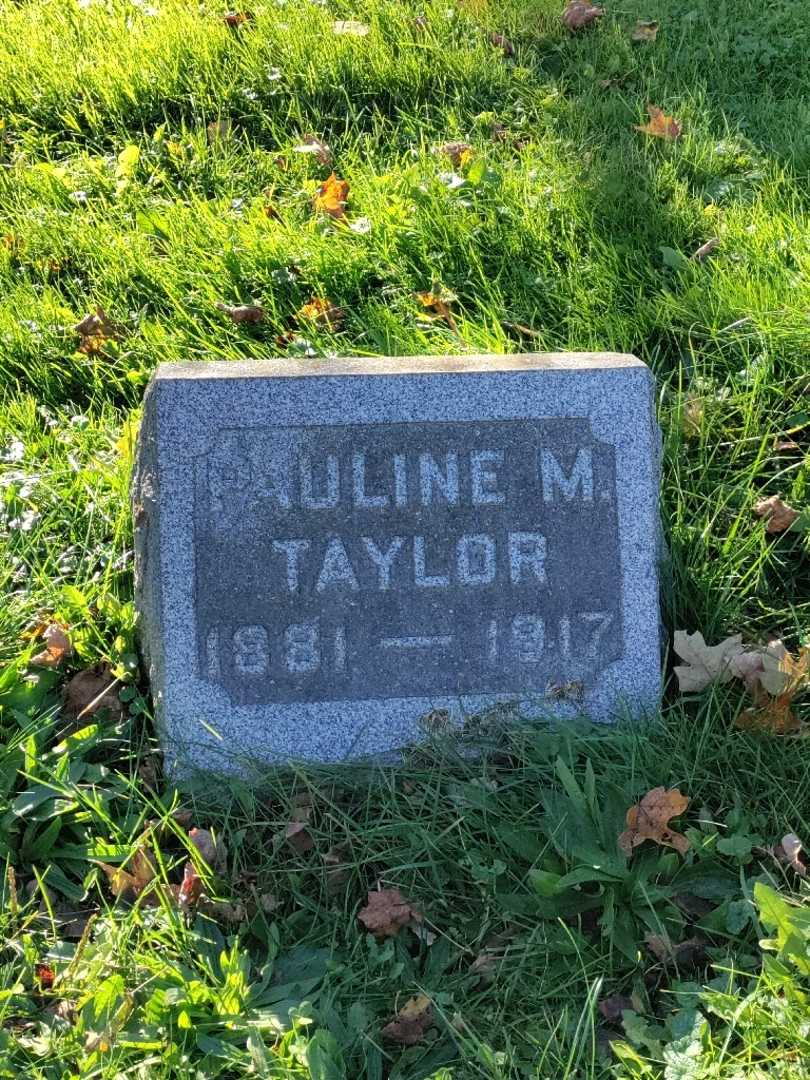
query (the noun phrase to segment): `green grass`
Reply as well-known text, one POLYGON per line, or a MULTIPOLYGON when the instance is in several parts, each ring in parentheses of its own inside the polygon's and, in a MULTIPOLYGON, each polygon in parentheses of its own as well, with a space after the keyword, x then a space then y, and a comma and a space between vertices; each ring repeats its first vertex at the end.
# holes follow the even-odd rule
POLYGON ((343 1077, 399 1080, 802 1077, 807 1074, 808 977, 802 906, 793 938, 764 963, 757 940, 773 933, 756 882, 803 895, 805 884, 756 851, 790 831, 810 837, 810 752, 803 741, 744 735, 732 726, 742 695, 732 686, 681 699, 670 686, 662 715, 649 730, 495 732, 486 758, 460 762, 446 746, 415 753, 398 773, 309 770, 269 775, 262 791, 234 785, 217 798, 158 779, 145 689, 135 669, 131 537, 126 495, 138 401, 158 360, 347 354, 360 355, 608 349, 636 352, 656 373, 664 445, 663 512, 670 555, 662 588, 666 626, 761 641, 778 634, 794 649, 810 629, 810 533, 767 536, 751 508, 771 493, 807 508, 810 368, 810 128, 805 58, 810 16, 800 1, 624 0, 591 29, 573 36, 560 26, 558 3, 252 3, 253 21, 234 31, 211 4, 35 1, 0 5, 0 658, 0 858, 12 869, 0 894, 0 1075, 35 1077, 343 1077), (599 907, 574 914, 582 886, 550 899, 537 873, 585 872, 595 861, 559 824, 576 820, 606 861, 628 806, 655 784, 677 785, 693 800, 683 824, 693 844, 686 858, 644 851, 585 892, 599 907), (209 896, 230 905, 190 914, 154 884, 133 904, 114 900, 99 861, 119 865, 147 843, 158 862, 158 880, 178 884, 191 849, 187 824, 213 829, 229 855, 216 875, 197 861, 209 896), (63 683, 75 670, 106 661, 125 684, 123 715, 96 714, 77 724, 59 708, 63 683), (434 941, 411 930, 377 944, 355 917, 376 882, 397 886, 423 913, 434 941), (294 148, 310 133, 326 141, 350 190, 346 227, 314 214, 311 198, 330 170, 294 148), (34 676, 25 630, 44 616, 68 623, 76 651, 59 672, 34 676), (404 1050, 379 1034, 409 995, 432 999, 436 1023, 425 1041, 404 1050), (665 931, 676 942, 700 935, 707 948, 691 970, 673 970, 652 958, 643 935, 665 931), (86 356, 72 326, 99 306, 121 327, 120 340, 86 356), (667 144, 636 132, 650 102, 681 119, 684 137, 667 144), (298 323, 295 313, 313 297, 327 297, 346 313, 335 329, 298 323), (452 294, 457 330, 427 316, 415 293, 440 287, 452 294), (595 1006, 613 993, 633 994, 639 1013, 609 1025, 595 1006), (257 302, 266 310, 261 324, 236 326, 216 305, 257 302), (279 834, 306 808, 313 848, 301 853, 279 834), (436 147, 452 139, 472 144, 472 161, 457 170, 436 147), (661 21, 654 44, 631 44, 636 18, 661 21), (333 19, 364 19, 367 37, 334 36, 333 19), (489 943, 496 961, 484 980, 470 967, 489 943), (505 33, 516 47, 511 59, 489 45, 489 33, 505 33), (711 236, 721 244, 705 261, 689 258, 711 236), (47 990, 35 964, 51 965, 57 981, 47 990), (68 913, 94 916, 85 937, 68 913), (790 430, 798 449, 777 449, 790 430), (607 1035, 626 1039, 611 1056, 607 1035))

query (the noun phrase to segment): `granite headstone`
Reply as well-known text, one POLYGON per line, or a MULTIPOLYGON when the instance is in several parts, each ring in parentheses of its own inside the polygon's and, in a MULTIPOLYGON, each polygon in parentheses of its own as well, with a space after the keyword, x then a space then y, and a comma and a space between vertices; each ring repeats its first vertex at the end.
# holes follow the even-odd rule
POLYGON ((660 690, 658 575, 659 434, 654 417, 654 383, 648 367, 632 356, 605 353, 165 364, 160 366, 147 392, 132 491, 136 536, 136 585, 141 637, 166 753, 174 767, 244 771, 249 763, 382 757, 418 739, 436 716, 454 724, 503 708, 526 718, 581 712, 598 721, 655 708, 660 690))

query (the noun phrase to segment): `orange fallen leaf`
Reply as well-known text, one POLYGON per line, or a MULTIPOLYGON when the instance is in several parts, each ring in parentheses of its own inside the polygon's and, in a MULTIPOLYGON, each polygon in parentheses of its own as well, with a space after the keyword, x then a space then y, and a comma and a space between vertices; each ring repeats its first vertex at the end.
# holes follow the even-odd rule
POLYGON ((800 730, 801 724, 792 709, 793 694, 783 694, 776 697, 764 695, 759 699, 761 704, 745 710, 736 719, 735 726, 742 730, 780 735, 794 734, 800 730))
POLYGON ((41 635, 46 647, 31 658, 31 663, 39 666, 50 667, 57 667, 61 661, 72 654, 72 645, 65 627, 58 623, 52 623, 44 628, 41 635))
POLYGON ((669 828, 670 819, 678 816, 686 810, 690 800, 677 789, 667 789, 658 787, 649 791, 639 802, 627 811, 626 820, 628 827, 618 838, 619 849, 629 857, 635 848, 645 841, 650 840, 660 845, 673 848, 683 855, 689 849, 689 840, 683 835, 669 828))
POLYGON ((436 312, 437 315, 444 320, 453 332, 457 332, 457 326, 455 320, 448 303, 441 295, 431 291, 417 293, 417 297, 423 306, 436 312))
POLYGON ((473 149, 470 144, 462 141, 451 141, 440 145, 435 148, 436 152, 445 155, 449 157, 454 168, 460 168, 466 166, 473 157, 473 149))
POLYGON ((358 920, 378 939, 397 936, 403 927, 422 920, 422 914, 403 898, 398 888, 368 892, 367 905, 358 912, 358 920))
POLYGON ((650 120, 644 125, 634 125, 635 130, 651 136, 671 141, 680 137, 682 128, 680 122, 673 117, 666 114, 659 107, 652 105, 648 105, 647 110, 650 120))
POLYGON ((756 515, 765 519, 765 532, 772 534, 782 532, 790 528, 800 515, 797 511, 778 496, 771 496, 756 503, 753 510, 756 515))
POLYGON ((223 17, 223 22, 230 28, 237 28, 249 22, 253 17, 252 13, 243 11, 232 11, 226 13, 223 17))
POLYGON ((345 215, 345 206, 348 199, 349 187, 347 182, 338 178, 333 171, 325 182, 319 187, 313 201, 313 205, 316 211, 322 212, 336 219, 342 219, 345 215))
POLYGON ((564 25, 570 30, 574 31, 585 28, 593 23, 604 14, 604 8, 590 4, 584 0, 569 0, 561 16, 564 25))
POLYGON ((43 963, 34 963, 34 976, 39 986, 39 990, 48 990, 52 989, 55 978, 55 974, 54 970, 49 964, 43 963))
POLYGON ((433 1023, 433 1012, 431 1000, 425 995, 418 995, 409 999, 403 1007, 397 1013, 394 1019, 382 1028, 381 1035, 389 1041, 408 1046, 417 1044, 421 1041, 433 1023))
POLYGON ((344 311, 325 298, 314 298, 299 309, 295 316, 297 320, 311 322, 319 326, 323 326, 333 330, 338 328, 344 317, 344 311))
POLYGON ((78 351, 86 355, 97 355, 101 353, 108 342, 121 340, 122 330, 120 326, 110 319, 101 307, 97 307, 94 313, 88 313, 72 328, 81 338, 78 351))
POLYGON ((256 304, 250 305, 244 305, 230 306, 221 302, 217 302, 215 306, 220 310, 226 313, 234 323, 256 323, 261 322, 264 317, 264 310, 262 306, 256 304))
POLYGON ((650 42, 655 41, 659 28, 659 23, 656 21, 638 20, 634 29, 631 35, 631 40, 638 42, 650 42))

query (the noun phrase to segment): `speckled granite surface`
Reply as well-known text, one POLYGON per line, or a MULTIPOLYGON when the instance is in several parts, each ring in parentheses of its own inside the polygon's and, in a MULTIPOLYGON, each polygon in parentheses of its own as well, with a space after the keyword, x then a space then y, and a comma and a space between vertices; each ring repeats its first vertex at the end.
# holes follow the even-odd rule
POLYGON ((511 355, 162 365, 148 388, 132 494, 136 531, 136 581, 141 638, 168 760, 175 768, 249 772, 263 762, 303 759, 334 761, 387 755, 420 737, 426 728, 506 703, 525 717, 583 712, 597 720, 656 708, 660 691, 658 576, 659 433, 654 420, 654 382, 648 369, 633 357, 610 354, 511 355))

